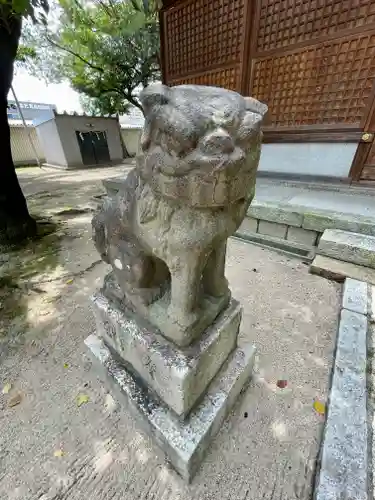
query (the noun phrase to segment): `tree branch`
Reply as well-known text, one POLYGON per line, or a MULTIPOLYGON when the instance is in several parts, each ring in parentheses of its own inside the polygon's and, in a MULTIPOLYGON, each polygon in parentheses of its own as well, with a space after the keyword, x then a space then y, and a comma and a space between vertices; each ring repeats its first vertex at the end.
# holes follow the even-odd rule
POLYGON ((134 97, 132 95, 125 92, 123 94, 128 101, 143 112, 143 109, 141 103, 134 97))
POLYGON ((52 45, 53 45, 59 49, 68 53, 82 61, 83 63, 87 65, 93 69, 98 71, 102 73, 104 73, 104 72, 103 68, 97 66, 91 63, 80 55, 70 49, 66 47, 62 46, 53 40, 47 35, 45 37, 48 42, 52 45))

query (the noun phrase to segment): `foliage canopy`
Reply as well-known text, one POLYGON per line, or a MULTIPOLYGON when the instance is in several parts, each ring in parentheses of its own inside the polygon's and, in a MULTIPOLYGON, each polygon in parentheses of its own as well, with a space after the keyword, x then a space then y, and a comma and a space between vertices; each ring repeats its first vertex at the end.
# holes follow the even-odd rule
POLYGON ((37 57, 30 58, 28 62, 32 73, 51 82, 67 79, 73 88, 85 96, 82 100, 85 109, 107 114, 122 113, 127 111, 129 104, 141 108, 138 96, 139 89, 154 80, 160 79, 159 49, 159 30, 157 12, 148 5, 146 10, 141 2, 135 0, 131 2, 111 0, 95 0, 84 4, 76 0, 59 0, 60 11, 58 21, 47 28, 27 26, 25 30, 24 37, 25 46, 34 48, 37 57))

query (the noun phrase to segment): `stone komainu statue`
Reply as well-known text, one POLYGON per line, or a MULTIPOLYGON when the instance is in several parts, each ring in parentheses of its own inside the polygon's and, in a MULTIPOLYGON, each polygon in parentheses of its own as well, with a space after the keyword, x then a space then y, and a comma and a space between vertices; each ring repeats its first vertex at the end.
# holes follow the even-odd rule
POLYGON ((245 98, 232 91, 206 86, 184 85, 170 88, 160 84, 148 86, 142 93, 141 99, 145 115, 145 124, 141 140, 141 153, 137 158, 137 166, 129 172, 118 194, 113 198, 107 198, 92 223, 95 244, 104 261, 110 264, 113 270, 105 279, 104 292, 107 297, 158 327, 164 336, 181 346, 190 345, 228 304, 230 293, 224 271, 227 238, 238 229, 254 196, 256 172, 261 150, 261 123, 268 107, 252 98, 245 98))

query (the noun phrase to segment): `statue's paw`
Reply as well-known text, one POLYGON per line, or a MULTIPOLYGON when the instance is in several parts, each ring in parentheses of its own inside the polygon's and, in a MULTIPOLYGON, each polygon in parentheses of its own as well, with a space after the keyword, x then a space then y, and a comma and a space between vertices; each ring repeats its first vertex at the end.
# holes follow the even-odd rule
POLYGON ((206 293, 212 298, 215 299, 222 299, 230 296, 230 290, 228 286, 228 281, 225 279, 219 283, 214 284, 216 285, 211 284, 208 288, 206 293))
POLYGON ((196 323, 199 319, 199 314, 197 311, 191 312, 187 312, 177 308, 173 307, 168 307, 168 317, 171 322, 177 324, 181 327, 186 328, 190 327, 196 323))
POLYGON ((218 287, 218 288, 214 290, 213 297, 217 299, 222 299, 228 297, 230 297, 231 294, 227 284, 226 284, 221 287, 218 287))

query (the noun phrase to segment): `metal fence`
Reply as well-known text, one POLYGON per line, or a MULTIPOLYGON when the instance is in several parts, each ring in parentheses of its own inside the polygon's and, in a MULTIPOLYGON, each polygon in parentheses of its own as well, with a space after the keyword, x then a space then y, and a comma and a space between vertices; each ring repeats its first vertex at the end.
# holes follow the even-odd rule
POLYGON ((10 125, 11 147, 13 160, 15 165, 23 165, 36 164, 38 163, 30 141, 32 141, 40 163, 44 161, 44 153, 42 148, 35 128, 33 127, 25 127, 17 125, 10 125))
POLYGON ((133 128, 121 128, 121 134, 126 147, 127 152, 132 156, 138 154, 139 150, 140 137, 143 129, 133 128))

